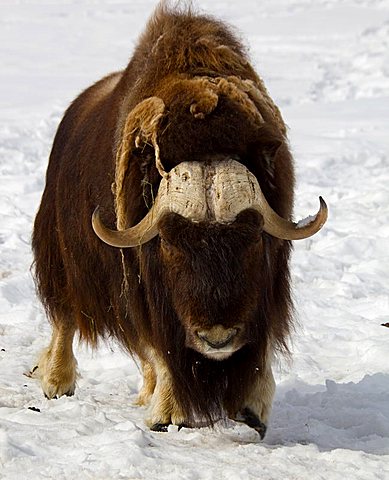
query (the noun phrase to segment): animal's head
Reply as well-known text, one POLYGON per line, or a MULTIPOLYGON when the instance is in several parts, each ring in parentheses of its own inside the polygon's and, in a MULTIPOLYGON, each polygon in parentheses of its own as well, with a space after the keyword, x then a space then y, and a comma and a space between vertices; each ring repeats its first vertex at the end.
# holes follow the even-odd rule
POLYGON ((159 235, 159 256, 164 279, 176 313, 185 329, 187 346, 211 358, 223 360, 250 341, 250 326, 256 317, 269 274, 269 254, 264 233, 277 238, 291 240, 309 237, 319 230, 325 221, 327 213, 325 203, 321 199, 320 212, 302 225, 281 218, 269 205, 255 176, 237 160, 216 158, 200 162, 183 162, 163 176, 154 204, 145 217, 135 226, 122 230, 115 231, 107 229, 100 221, 98 211, 93 215, 93 226, 98 236, 108 244, 121 248, 138 246, 159 235))

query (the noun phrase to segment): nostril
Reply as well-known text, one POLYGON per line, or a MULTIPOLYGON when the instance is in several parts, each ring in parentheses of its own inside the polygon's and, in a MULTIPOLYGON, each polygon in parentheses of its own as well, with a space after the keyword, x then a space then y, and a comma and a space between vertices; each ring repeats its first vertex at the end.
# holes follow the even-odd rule
POLYGON ((228 345, 238 332, 238 329, 235 328, 230 330, 227 336, 228 337, 216 339, 218 338, 212 338, 212 334, 211 336, 209 332, 198 332, 197 334, 199 338, 212 348, 216 349, 220 349, 228 345))
POLYGON ((215 342, 217 343, 212 342, 205 338, 206 339, 203 339, 209 346, 215 349, 220 349, 226 346, 230 343, 231 339, 231 338, 226 339, 228 340, 223 341, 215 342))

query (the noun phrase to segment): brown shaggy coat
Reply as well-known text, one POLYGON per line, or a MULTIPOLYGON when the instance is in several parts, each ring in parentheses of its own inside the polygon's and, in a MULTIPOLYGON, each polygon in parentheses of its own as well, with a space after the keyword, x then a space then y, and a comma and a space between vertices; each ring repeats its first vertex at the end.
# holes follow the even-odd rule
MULTIPOLYGON (((114 193, 116 158, 126 118, 133 108, 148 97, 156 96, 163 100, 167 108, 157 131, 161 162, 166 171, 183 161, 200 161, 213 155, 236 158, 255 175, 271 207, 282 217, 290 219, 292 214, 294 179, 292 159, 288 147, 282 118, 267 93, 262 81, 250 65, 245 49, 228 26, 208 16, 159 8, 148 24, 126 69, 106 77, 83 92, 68 108, 56 134, 47 171, 46 186, 35 222, 32 242, 35 259, 35 273, 39 295, 54 326, 78 330, 82 339, 96 346, 99 337, 115 337, 132 354, 146 362, 146 351, 150 346, 163 360, 171 374, 174 395, 189 423, 199 417, 213 421, 226 411, 233 417, 242 406, 242 401, 267 366, 269 351, 277 349, 285 351, 287 338, 291 327, 291 304, 288 264, 291 242, 277 239, 261 231, 262 220, 259 214, 252 211, 243 212, 232 226, 194 224, 173 214, 166 216, 160 224, 161 235, 139 248, 118 249, 104 244, 91 229, 91 217, 96 205, 102 206, 102 221, 113 230, 117 224, 114 193), (173 305, 172 293, 177 287, 182 298, 182 308, 195 302, 197 312, 208 312, 209 322, 224 315, 226 320, 244 305, 247 310, 247 345, 223 362, 211 360, 185 346, 185 330, 173 305), (232 77, 252 84, 261 94, 260 100, 245 92, 263 119, 263 123, 250 120, 250 113, 231 89, 222 91, 215 97, 203 87, 216 79, 232 77), (161 238, 168 239, 190 259, 191 273, 173 267, 178 259, 162 248, 161 238)), ((157 193, 160 177, 155 165, 153 146, 147 141, 130 150, 123 185, 126 202, 125 219, 127 226, 134 225, 144 217, 157 193)))

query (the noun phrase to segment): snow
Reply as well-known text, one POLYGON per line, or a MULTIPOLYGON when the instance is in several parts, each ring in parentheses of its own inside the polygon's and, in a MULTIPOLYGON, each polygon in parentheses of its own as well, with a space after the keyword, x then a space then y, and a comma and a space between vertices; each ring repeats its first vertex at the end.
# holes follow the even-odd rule
POLYGON ((302 219, 298 221, 296 227, 298 228, 302 228, 308 225, 313 222, 316 218, 316 216, 309 215, 309 216, 302 219))
POLYGON ((250 55, 286 119, 297 168, 296 219, 316 211, 319 194, 329 205, 329 219, 322 231, 310 239, 295 242, 292 270, 298 327, 294 336, 292 362, 281 360, 275 365, 277 392, 267 436, 263 443, 248 426, 230 421, 219 423, 215 429, 169 429, 168 433, 149 432, 143 421, 144 410, 133 405, 140 382, 139 367, 112 342, 93 352, 80 345, 75 348, 81 374, 75 397, 46 401, 37 383, 23 376, 49 339, 50 329, 36 294, 29 269, 31 264, 30 238, 32 222, 40 200, 51 142, 64 108, 81 90, 106 73, 125 67, 142 26, 156 4, 152 1, 75 0, 51 2, 43 0, 1 1, 0 6, 0 391, 0 478, 10 479, 227 479, 352 479, 389 479, 389 330, 380 324, 389 322, 389 66, 389 0, 284 0, 198 1, 201 8, 232 23, 250 46, 250 55))

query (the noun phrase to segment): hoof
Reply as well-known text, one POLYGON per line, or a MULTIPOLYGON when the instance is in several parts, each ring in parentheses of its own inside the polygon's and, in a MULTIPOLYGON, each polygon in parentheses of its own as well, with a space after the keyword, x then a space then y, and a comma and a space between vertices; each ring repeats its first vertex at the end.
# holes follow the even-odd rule
POLYGON ((169 424, 158 423, 154 423, 150 428, 150 430, 158 432, 167 432, 168 430, 169 424))
POLYGON ((250 408, 244 408, 240 413, 241 417, 241 421, 242 421, 248 425, 249 427, 253 428, 257 431, 260 436, 261 440, 263 440, 265 436, 267 429, 267 427, 250 408))
POLYGON ((70 397, 74 396, 75 392, 75 385, 73 385, 69 390, 63 393, 64 396, 70 397))
MULTIPOLYGON (((168 427, 173 424, 155 423, 150 428, 150 430, 158 432, 168 432, 168 427)), ((187 425, 183 424, 179 424, 181 425, 178 425, 178 431, 179 431, 183 428, 188 428, 187 425)))
MULTIPOLYGON (((60 396, 65 396, 69 397, 74 396, 75 391, 74 387, 66 392, 65 392, 60 396)), ((49 396, 45 393, 44 394, 45 398, 49 400, 55 400, 61 397, 57 396, 59 395, 49 396)))
POLYGON ((36 374, 35 373, 38 368, 37 364, 36 366, 33 367, 30 371, 26 372, 23 373, 23 375, 29 378, 35 378, 36 376, 36 374))
POLYGON ((24 373, 24 375, 30 378, 39 380, 45 397, 47 399, 57 399, 62 396, 73 396, 75 392, 77 374, 75 369, 70 371, 70 375, 59 380, 56 375, 50 375, 50 371, 44 366, 36 365, 28 372, 24 373))

